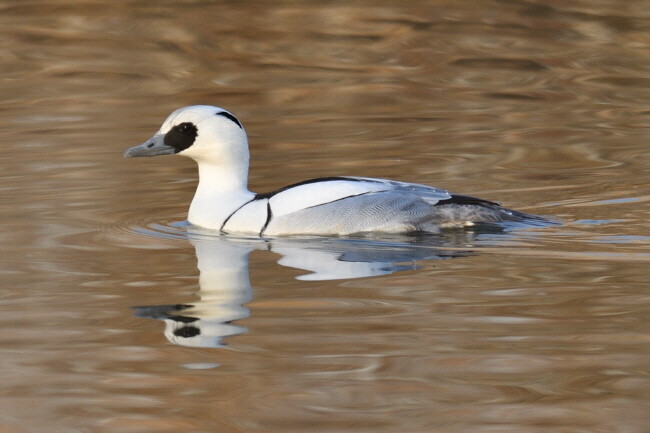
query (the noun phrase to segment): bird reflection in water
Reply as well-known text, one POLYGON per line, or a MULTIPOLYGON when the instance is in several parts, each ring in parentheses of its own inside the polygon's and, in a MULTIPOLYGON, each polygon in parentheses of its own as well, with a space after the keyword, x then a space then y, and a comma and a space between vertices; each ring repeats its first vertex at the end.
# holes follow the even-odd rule
POLYGON ((283 266, 310 271, 296 279, 308 281, 349 279, 385 275, 419 268, 418 262, 455 258, 472 254, 471 249, 478 238, 486 234, 505 233, 502 227, 478 227, 474 230, 453 230, 446 233, 421 235, 345 238, 312 238, 252 239, 235 238, 208 234, 200 229, 188 228, 187 236, 195 248, 200 275, 199 282, 198 301, 191 303, 134 307, 136 317, 157 319, 165 322, 165 336, 171 342, 182 346, 216 348, 226 346, 224 339, 247 332, 246 328, 236 323, 251 314, 246 305, 253 297, 248 268, 248 257, 252 250, 265 250, 281 255, 278 263, 283 266))

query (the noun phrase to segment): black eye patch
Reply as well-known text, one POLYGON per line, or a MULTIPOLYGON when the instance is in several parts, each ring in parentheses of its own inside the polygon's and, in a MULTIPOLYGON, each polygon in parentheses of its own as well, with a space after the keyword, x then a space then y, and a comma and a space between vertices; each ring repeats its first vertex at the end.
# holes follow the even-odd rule
POLYGON ((175 153, 178 153, 190 147, 194 142, 197 135, 197 128, 192 122, 186 122, 175 126, 168 132, 165 134, 164 141, 165 145, 175 148, 175 153))
POLYGON ((227 112, 219 112, 215 114, 218 115, 225 117, 236 123, 242 130, 243 128, 241 124, 236 117, 231 114, 227 112))

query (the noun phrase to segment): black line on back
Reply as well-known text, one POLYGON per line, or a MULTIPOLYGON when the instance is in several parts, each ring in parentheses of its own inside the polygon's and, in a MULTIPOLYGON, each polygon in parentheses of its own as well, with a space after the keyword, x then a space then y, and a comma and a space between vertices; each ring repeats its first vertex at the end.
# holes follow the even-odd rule
POLYGON ((301 209, 302 210, 310 209, 313 208, 333 203, 351 198, 375 193, 380 192, 385 192, 383 191, 366 191, 368 192, 358 193, 360 194, 351 195, 337 199, 327 202, 314 205, 301 209))
POLYGON ((362 181, 371 182, 370 180, 364 179, 359 179, 348 177, 324 177, 320 178, 316 178, 303 181, 283 187, 277 190, 265 193, 259 193, 255 195, 255 200, 261 199, 270 198, 277 194, 292 188, 308 184, 320 182, 337 181, 362 181))
POLYGON ((239 129, 243 129, 242 125, 241 124, 235 116, 229 113, 224 111, 225 112, 219 112, 215 114, 218 115, 225 117, 229 119, 235 123, 241 128, 239 129))

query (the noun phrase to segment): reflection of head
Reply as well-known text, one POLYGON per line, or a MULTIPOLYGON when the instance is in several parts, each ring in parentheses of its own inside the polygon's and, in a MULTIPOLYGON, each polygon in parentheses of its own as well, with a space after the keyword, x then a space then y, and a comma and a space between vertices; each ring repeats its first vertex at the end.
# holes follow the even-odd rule
POLYGON ((193 315, 194 305, 176 304, 147 307, 134 307, 137 317, 158 319, 165 321, 165 336, 171 343, 189 347, 222 347, 226 345, 221 340, 229 336, 241 334, 246 332, 246 328, 230 323, 222 322, 224 317, 216 313, 214 317, 197 317, 193 315))

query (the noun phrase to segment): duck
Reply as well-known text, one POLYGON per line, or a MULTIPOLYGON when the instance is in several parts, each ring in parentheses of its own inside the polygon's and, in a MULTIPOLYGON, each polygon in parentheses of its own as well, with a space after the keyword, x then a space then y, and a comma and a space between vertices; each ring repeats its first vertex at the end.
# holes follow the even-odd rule
POLYGON ((454 194, 446 190, 422 184, 368 177, 338 176, 315 178, 292 184, 270 192, 256 193, 248 190, 249 150, 247 134, 242 124, 231 112, 219 107, 206 105, 194 105, 178 109, 170 114, 152 138, 123 152, 125 157, 147 157, 176 154, 191 158, 197 163, 199 176, 198 186, 189 208, 187 220, 191 225, 229 235, 240 235, 260 237, 276 237, 302 235, 346 236, 373 233, 407 234, 412 233, 438 233, 443 229, 471 227, 478 224, 529 223, 534 224, 547 221, 542 217, 508 209, 495 202, 466 195, 454 194))

